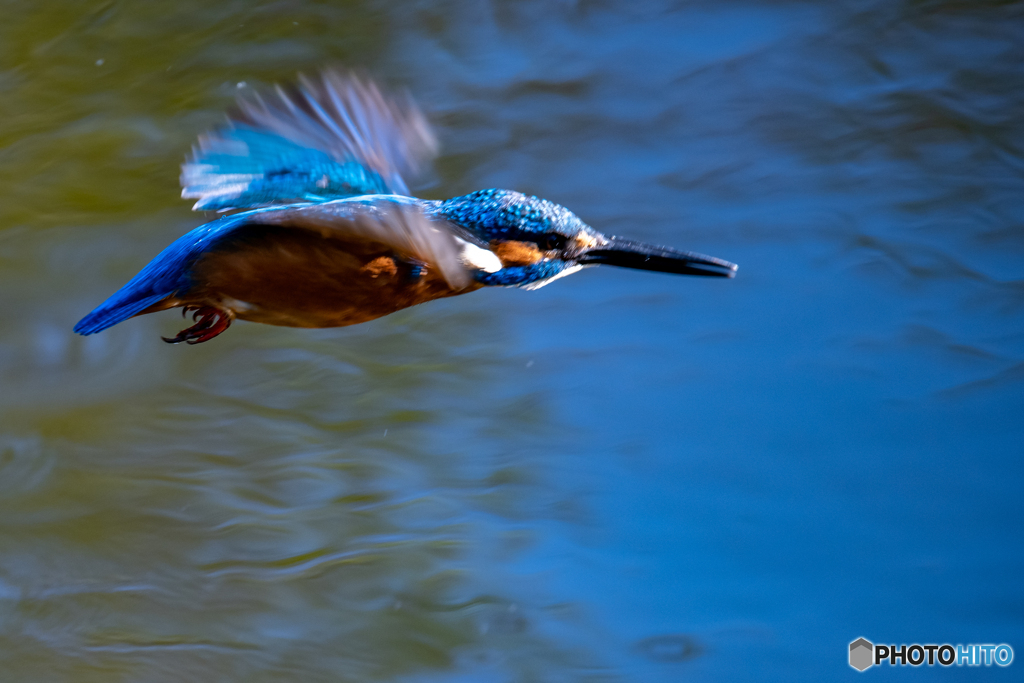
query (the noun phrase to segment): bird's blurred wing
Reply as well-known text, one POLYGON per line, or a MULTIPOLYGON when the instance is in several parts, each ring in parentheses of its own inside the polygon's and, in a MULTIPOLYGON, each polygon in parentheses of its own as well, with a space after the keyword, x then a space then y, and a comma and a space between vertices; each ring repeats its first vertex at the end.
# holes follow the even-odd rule
POLYGON ((366 194, 409 194, 407 181, 427 171, 439 148, 425 118, 409 96, 384 93, 371 81, 335 71, 326 71, 313 80, 300 75, 299 83, 277 88, 273 93, 240 98, 234 111, 229 113, 227 125, 200 137, 191 159, 181 166, 182 197, 198 199, 193 209, 222 211, 304 201, 321 201, 366 194))
POLYGON ((251 213, 248 222, 299 228, 317 231, 324 235, 384 244, 404 258, 420 261, 438 270, 452 289, 461 289, 471 284, 473 271, 480 269, 478 252, 485 251, 451 224, 426 216, 420 206, 411 202, 391 201, 382 196, 366 199, 338 201, 298 206, 251 213))

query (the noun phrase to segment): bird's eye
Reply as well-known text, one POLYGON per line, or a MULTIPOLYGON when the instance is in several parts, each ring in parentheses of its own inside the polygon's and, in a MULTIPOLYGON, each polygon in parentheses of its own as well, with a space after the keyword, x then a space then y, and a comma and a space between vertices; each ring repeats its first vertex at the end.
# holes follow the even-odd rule
POLYGON ((559 234, 553 233, 545 236, 540 244, 547 250, 560 250, 564 248, 566 244, 566 238, 559 234))

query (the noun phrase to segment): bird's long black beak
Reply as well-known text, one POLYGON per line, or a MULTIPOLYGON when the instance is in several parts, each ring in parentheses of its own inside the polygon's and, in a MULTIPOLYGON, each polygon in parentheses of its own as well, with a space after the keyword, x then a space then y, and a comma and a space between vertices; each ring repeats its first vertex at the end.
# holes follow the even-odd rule
POLYGON ((646 244, 641 242, 610 237, 607 243, 588 249, 577 257, 578 263, 586 265, 601 264, 637 269, 678 274, 724 277, 734 277, 738 266, 730 262, 701 254, 646 244))

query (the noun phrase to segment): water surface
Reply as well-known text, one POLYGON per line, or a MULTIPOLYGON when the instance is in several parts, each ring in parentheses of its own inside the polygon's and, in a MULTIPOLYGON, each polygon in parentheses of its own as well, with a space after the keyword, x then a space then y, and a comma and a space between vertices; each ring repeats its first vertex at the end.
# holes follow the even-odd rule
MULTIPOLYGON (((1024 2, 893 0, 882 2, 453 2, 348 2, 7 2, 0 34, 0 456, 0 669, 17 681, 619 681, 818 680, 857 675, 845 663, 848 642, 1008 642, 1024 655, 1024 465, 1024 2), (175 238, 204 220, 177 197, 177 168, 199 131, 217 124, 234 95, 328 64, 359 66, 418 97, 445 146, 426 197, 443 198, 485 187, 509 187, 561 202, 601 231, 710 253, 741 264, 735 282, 593 268, 536 292, 496 290, 421 306, 351 329, 309 331, 239 323, 213 343, 181 349, 158 341, 181 327, 173 312, 131 320, 95 337, 75 337, 70 327, 175 238)), ((979 679, 1013 674, 991 668, 968 672, 979 679)), ((921 680, 958 675, 923 667, 921 680)))

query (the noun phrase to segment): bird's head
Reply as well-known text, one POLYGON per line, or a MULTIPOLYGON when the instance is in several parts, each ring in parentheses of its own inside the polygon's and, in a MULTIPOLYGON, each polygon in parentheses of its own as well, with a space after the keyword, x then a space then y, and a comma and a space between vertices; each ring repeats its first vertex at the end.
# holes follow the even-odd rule
POLYGON ((503 269, 479 277, 483 284, 538 287, 585 266, 601 264, 670 273, 726 277, 733 277, 738 266, 723 260, 699 254, 603 235, 589 226, 564 207, 549 201, 508 190, 487 189, 438 203, 437 213, 487 243, 494 254, 502 261, 503 269))

